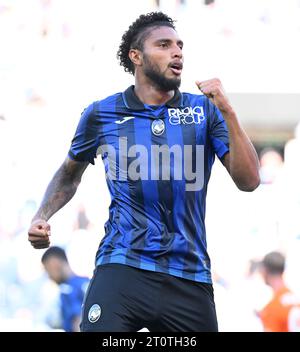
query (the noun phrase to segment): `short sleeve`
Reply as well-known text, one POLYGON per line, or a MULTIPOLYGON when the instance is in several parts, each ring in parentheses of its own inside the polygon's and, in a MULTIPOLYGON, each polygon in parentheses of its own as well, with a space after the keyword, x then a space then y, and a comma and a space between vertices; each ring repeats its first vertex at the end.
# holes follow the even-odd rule
POLYGON ((97 149, 99 145, 99 141, 100 137, 99 132, 99 124, 97 124, 97 119, 95 115, 94 108, 94 104, 91 104, 84 110, 82 114, 74 136, 72 140, 71 146, 68 154, 71 159, 77 161, 87 161, 94 165, 94 160, 96 157, 97 149))
POLYGON ((209 132, 212 145, 215 153, 220 160, 229 150, 229 139, 227 126, 225 121, 219 109, 215 105, 208 101, 209 104, 210 118, 209 132))

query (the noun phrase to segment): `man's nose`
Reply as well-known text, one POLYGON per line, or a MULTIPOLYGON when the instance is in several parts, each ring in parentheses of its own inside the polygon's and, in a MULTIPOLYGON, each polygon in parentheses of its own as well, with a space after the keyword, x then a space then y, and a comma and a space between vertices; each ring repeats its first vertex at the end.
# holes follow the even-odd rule
POLYGON ((182 50, 178 45, 175 45, 172 52, 172 58, 181 58, 183 57, 182 50))

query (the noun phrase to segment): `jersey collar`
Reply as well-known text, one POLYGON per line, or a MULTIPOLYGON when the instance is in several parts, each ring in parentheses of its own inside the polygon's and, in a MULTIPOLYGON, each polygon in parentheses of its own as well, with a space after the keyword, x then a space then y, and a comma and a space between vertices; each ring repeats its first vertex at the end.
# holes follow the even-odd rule
MULTIPOLYGON (((122 93, 122 96, 124 103, 126 107, 132 110, 145 110, 145 106, 144 105, 139 99, 136 95, 134 91, 134 85, 133 85, 129 87, 122 93)), ((182 107, 183 105, 183 98, 181 92, 177 89, 175 92, 174 96, 168 101, 167 101, 165 105, 169 107, 176 108, 182 107)))

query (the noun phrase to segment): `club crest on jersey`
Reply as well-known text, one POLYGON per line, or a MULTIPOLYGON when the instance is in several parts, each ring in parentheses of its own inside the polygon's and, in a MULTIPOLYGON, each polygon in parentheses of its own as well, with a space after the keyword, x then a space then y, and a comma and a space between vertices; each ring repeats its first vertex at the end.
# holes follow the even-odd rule
POLYGON ((158 136, 163 134, 163 133, 165 130, 165 124, 163 120, 159 119, 153 121, 151 126, 152 132, 153 134, 158 136))
POLYGON ((101 315, 101 308, 98 304, 94 304, 90 309, 88 313, 88 320, 92 323, 94 323, 98 321, 101 315))
POLYGON ((169 108, 168 110, 169 120, 170 124, 174 125, 185 124, 189 125, 190 124, 201 124, 205 119, 203 106, 195 106, 193 107, 186 107, 181 109, 177 108, 169 108))

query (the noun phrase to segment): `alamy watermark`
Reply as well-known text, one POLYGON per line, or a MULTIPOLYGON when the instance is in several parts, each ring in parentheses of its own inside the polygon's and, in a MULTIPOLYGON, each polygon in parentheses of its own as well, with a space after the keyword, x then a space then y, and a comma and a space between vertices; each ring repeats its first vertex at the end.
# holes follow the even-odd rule
POLYGON ((204 145, 186 145, 182 146, 176 144, 172 146, 164 145, 151 145, 150 151, 143 145, 137 144, 133 145, 128 148, 128 141, 127 137, 120 137, 116 148, 111 145, 104 145, 98 148, 97 154, 101 154, 106 166, 106 177, 112 180, 116 180, 125 181, 129 179, 134 181, 141 180, 185 180, 186 191, 197 191, 202 189, 204 184, 204 145))

